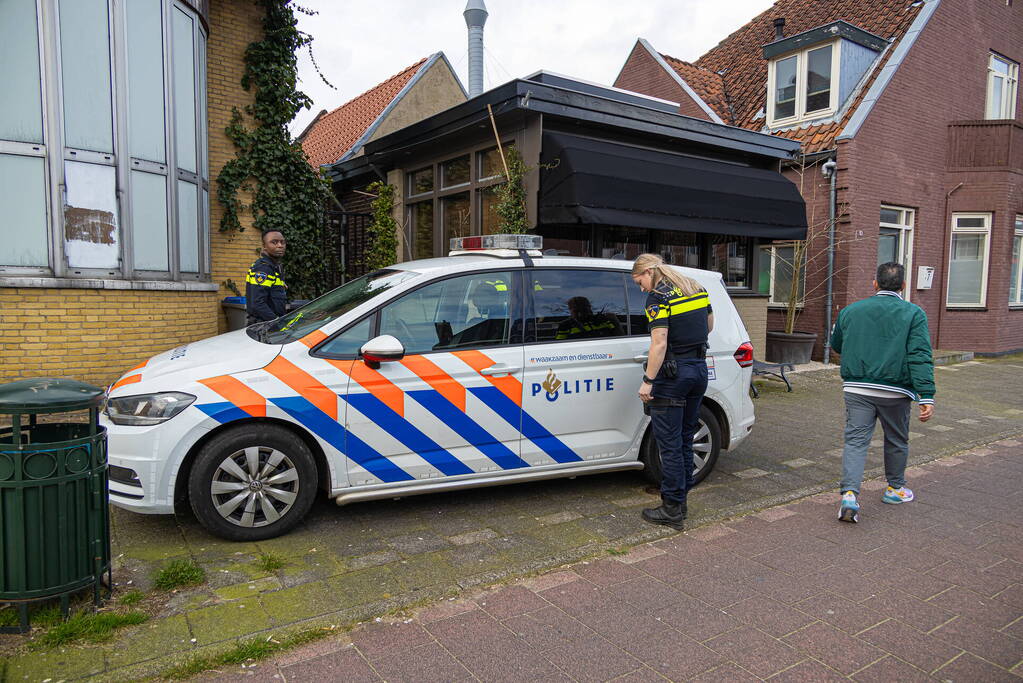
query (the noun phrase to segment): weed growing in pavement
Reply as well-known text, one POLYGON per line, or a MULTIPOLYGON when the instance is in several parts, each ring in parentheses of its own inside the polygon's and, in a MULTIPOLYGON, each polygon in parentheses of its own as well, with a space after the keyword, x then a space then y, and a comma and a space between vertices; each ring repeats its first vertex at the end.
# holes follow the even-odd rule
POLYGON ((302 631, 282 637, 278 640, 271 638, 254 638, 240 642, 225 652, 215 655, 197 656, 161 674, 167 678, 180 679, 190 678, 205 671, 213 670, 223 666, 241 664, 251 660, 262 660, 282 651, 303 645, 340 632, 339 628, 330 627, 302 631))
POLYGON ((79 641, 100 642, 108 640, 116 629, 125 626, 138 624, 147 620, 148 616, 139 610, 122 613, 81 611, 70 616, 66 622, 58 623, 42 634, 31 644, 32 649, 52 648, 69 644, 79 641))
POLYGON ((256 562, 256 566, 267 573, 272 573, 284 567, 287 563, 284 557, 278 554, 271 552, 265 552, 260 554, 256 562))
POLYGON ((157 572, 154 581, 155 588, 166 590, 200 584, 205 581, 205 571, 191 559, 177 559, 166 565, 157 572))
POLYGON ((607 552, 612 555, 616 556, 620 556, 628 554, 628 549, 620 548, 607 548, 607 552))
POLYGON ((119 601, 122 605, 131 606, 138 604, 144 598, 144 594, 139 589, 134 589, 129 591, 119 598, 119 601))

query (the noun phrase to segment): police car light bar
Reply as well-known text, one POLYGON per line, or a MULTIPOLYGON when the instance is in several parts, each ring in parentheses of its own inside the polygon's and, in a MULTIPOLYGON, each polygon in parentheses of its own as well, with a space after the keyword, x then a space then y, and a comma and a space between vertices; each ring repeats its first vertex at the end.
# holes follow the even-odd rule
POLYGON ((520 250, 542 250, 542 236, 522 234, 497 234, 489 235, 450 238, 450 251, 469 251, 503 249, 520 250))

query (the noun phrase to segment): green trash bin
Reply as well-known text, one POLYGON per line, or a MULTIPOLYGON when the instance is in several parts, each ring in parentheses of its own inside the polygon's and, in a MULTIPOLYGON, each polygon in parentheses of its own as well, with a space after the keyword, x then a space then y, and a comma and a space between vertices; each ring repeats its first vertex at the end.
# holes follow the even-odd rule
POLYGON ((106 444, 105 430, 97 422, 104 391, 97 387, 68 379, 28 379, 0 385, 0 586, 0 603, 9 603, 19 611, 19 627, 4 627, 5 632, 26 632, 29 627, 28 609, 31 603, 59 598, 63 615, 67 616, 71 594, 92 588, 94 604, 100 604, 104 587, 108 598, 112 587, 106 444))

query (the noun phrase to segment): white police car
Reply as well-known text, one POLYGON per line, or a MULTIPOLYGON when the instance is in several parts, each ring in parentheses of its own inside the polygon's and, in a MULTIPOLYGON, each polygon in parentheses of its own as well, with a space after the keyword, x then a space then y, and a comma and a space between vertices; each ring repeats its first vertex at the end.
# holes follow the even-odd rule
MULTIPOLYGON (((175 501, 187 498, 201 523, 216 535, 235 540, 258 540, 282 534, 301 521, 321 488, 341 503, 645 467, 652 482, 660 479, 659 457, 636 393, 649 340, 643 306, 646 296, 630 281, 631 262, 541 255, 539 236, 503 235, 463 238, 449 257, 403 263, 355 279, 280 319, 175 348, 132 369, 111 386, 103 422, 109 433, 110 495, 116 505, 142 513, 172 513, 175 501)), ((717 273, 683 268, 709 291, 715 317, 708 358, 710 381, 695 442, 699 481, 709 473, 721 449, 733 447, 749 434, 755 418, 748 392, 753 347, 717 273)))

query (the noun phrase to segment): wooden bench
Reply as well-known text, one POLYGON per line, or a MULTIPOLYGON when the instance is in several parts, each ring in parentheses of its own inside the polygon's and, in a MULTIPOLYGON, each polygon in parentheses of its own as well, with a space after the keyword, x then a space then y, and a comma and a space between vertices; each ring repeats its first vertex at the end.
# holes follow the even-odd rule
POLYGON ((752 381, 754 377, 769 375, 778 378, 785 383, 788 392, 792 391, 791 385, 785 374, 786 369, 790 370, 794 370, 794 366, 789 363, 770 363, 754 360, 752 367, 752 374, 750 387, 754 398, 759 397, 759 391, 756 386, 752 381))

